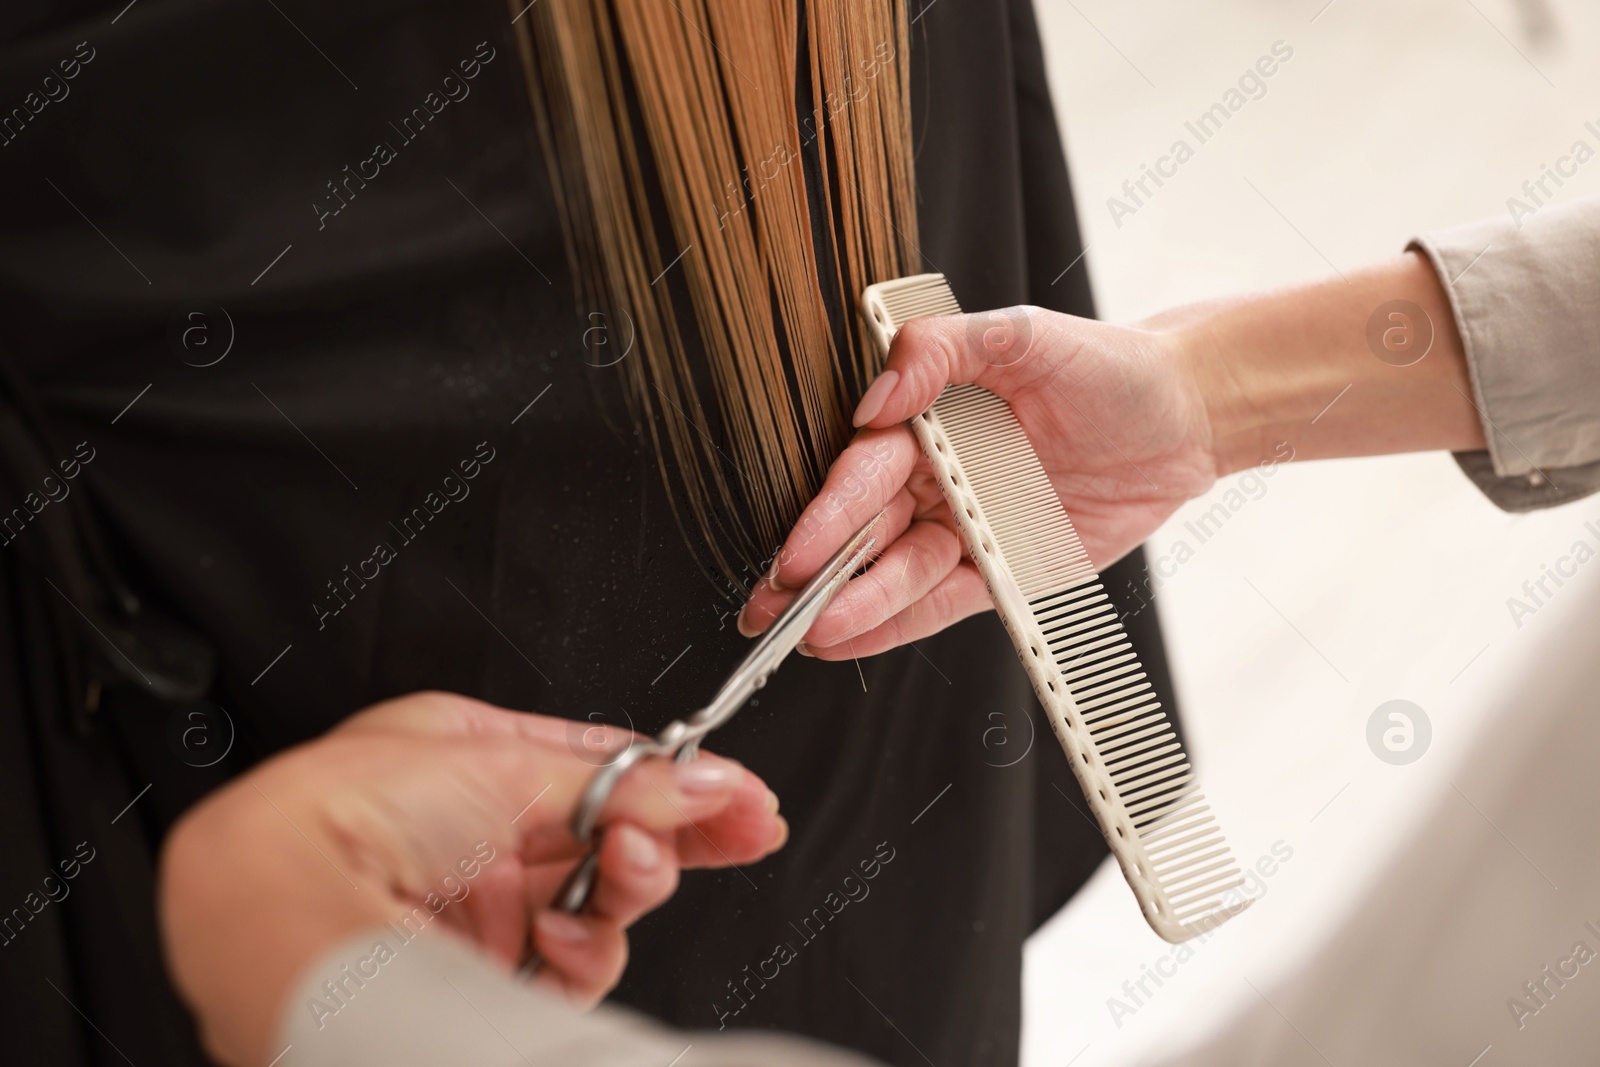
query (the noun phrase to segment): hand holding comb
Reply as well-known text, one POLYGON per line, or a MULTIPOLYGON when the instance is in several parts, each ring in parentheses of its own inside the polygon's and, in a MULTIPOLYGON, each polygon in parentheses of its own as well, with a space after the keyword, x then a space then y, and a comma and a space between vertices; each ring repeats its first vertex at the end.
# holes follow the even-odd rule
MULTIPOLYGON (((948 386, 929 410, 910 420, 965 542, 1106 839, 1154 932, 1170 942, 1181 942, 1213 928, 1251 903, 1227 897, 1244 883, 1168 716, 1146 678, 1109 598, 1036 452, 1006 401, 977 385, 948 386)), ((962 312, 943 275, 926 274, 868 286, 861 299, 862 314, 885 354, 897 330, 909 319, 962 312)))

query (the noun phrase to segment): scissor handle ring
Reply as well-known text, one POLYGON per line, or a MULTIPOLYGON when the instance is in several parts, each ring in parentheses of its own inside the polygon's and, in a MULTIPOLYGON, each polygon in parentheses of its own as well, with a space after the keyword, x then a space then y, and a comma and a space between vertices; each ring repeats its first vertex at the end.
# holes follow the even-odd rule
POLYGON ((592 838, 597 820, 604 805, 624 775, 636 764, 649 756, 669 753, 655 739, 641 739, 632 743, 614 759, 600 767, 591 778, 573 814, 570 826, 572 834, 580 843, 587 844, 592 838))

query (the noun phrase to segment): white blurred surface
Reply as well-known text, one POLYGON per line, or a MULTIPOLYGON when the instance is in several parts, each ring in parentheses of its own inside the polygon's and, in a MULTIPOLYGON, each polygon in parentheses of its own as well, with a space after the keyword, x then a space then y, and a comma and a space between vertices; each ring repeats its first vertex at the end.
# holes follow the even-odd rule
MULTIPOLYGON (((1192 745, 1230 841, 1244 863, 1290 847, 1256 906, 1195 949, 1135 1003, 1122 986, 1176 951, 1147 931, 1118 872, 1109 866, 1029 945, 1023 1054, 1025 1067, 1338 1064, 1600 1063, 1600 961, 1588 965, 1519 1030, 1506 1002, 1581 939, 1600 953, 1600 858, 1600 559, 1588 563, 1519 629, 1505 602, 1580 539, 1600 550, 1600 497, 1525 517, 1497 512, 1442 454, 1284 466, 1202 546, 1184 528, 1235 480, 1182 511, 1150 544, 1155 558, 1187 539, 1196 552, 1161 589, 1162 611, 1192 745), (1418 703, 1433 722, 1432 748, 1414 765, 1388 766, 1368 751, 1364 727, 1374 708, 1392 698, 1418 703), (1108 997, 1135 1007, 1114 1021, 1108 997)), ((1600 8, 1564 0, 1314 0, 1308 3, 1036 0, 1089 250, 1087 261, 1104 318, 1129 321, 1182 301, 1322 276, 1396 253, 1415 232, 1507 211, 1506 199, 1580 138, 1600 148, 1584 121, 1600 122, 1600 8), (1116 225, 1105 201, 1188 132, 1184 129, 1279 40, 1295 54, 1146 204, 1116 225)), ((1600 191, 1600 158, 1563 187, 1556 202, 1600 191)))

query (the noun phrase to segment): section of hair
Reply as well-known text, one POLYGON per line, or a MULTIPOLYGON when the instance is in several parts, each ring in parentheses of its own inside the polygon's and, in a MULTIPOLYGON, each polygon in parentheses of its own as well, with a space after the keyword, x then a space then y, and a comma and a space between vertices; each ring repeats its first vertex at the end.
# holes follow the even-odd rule
POLYGON ((913 272, 917 240, 910 134, 906 0, 542 0, 515 23, 583 307, 630 326, 637 353, 622 364, 635 417, 647 427, 680 522, 692 518, 718 570, 733 582, 775 550, 849 436, 849 413, 878 359, 858 322, 853 302, 867 284, 913 272))

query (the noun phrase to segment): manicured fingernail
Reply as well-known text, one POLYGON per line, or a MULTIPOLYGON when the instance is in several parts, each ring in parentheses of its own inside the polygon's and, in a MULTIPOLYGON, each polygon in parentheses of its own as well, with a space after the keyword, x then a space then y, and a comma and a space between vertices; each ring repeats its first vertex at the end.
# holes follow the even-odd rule
POLYGON ((866 425, 880 413, 899 380, 900 376, 896 370, 886 370, 870 386, 859 403, 853 418, 853 426, 858 427, 866 425))
POLYGON ((777 794, 769 789, 766 795, 766 809, 769 814, 777 814, 780 808, 780 802, 777 794))
POLYGON ((618 830, 621 840, 621 850, 624 858, 629 865, 641 872, 653 871, 660 865, 662 858, 661 850, 654 839, 649 835, 632 827, 622 827, 618 830))
POLYGON ((565 913, 553 911, 544 911, 537 916, 536 923, 540 934, 553 940, 570 943, 579 943, 589 940, 589 929, 582 921, 565 913))
POLYGON ((774 851, 781 848, 787 841, 789 837, 789 827, 787 821, 781 816, 775 816, 778 827, 772 843, 769 848, 774 851))
POLYGON ((770 567, 764 577, 767 585, 774 590, 781 590, 783 587, 778 580, 778 576, 780 568, 780 559, 775 557, 770 567))
POLYGON ((800 642, 795 647, 796 651, 803 656, 814 658, 814 654, 804 642, 800 642))
POLYGON ((735 786, 742 776, 742 770, 736 765, 718 760, 697 759, 675 765, 675 773, 678 786, 685 794, 700 795, 725 791, 735 786))
POLYGON ((756 636, 757 631, 746 622, 746 614, 749 605, 747 603, 740 611, 736 618, 736 628, 741 635, 747 638, 756 636))

